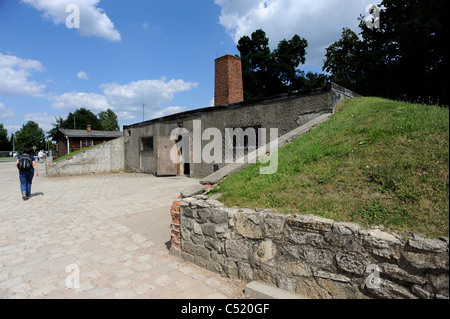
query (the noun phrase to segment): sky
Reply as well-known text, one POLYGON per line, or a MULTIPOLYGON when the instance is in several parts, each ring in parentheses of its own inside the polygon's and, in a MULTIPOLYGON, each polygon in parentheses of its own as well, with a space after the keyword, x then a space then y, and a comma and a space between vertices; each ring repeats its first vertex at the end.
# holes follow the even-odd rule
POLYGON ((117 114, 120 127, 168 115, 210 106, 214 104, 214 60, 226 54, 240 54, 236 47, 240 38, 262 28, 270 41, 270 48, 275 49, 279 41, 292 38, 296 34, 308 40, 306 63, 300 69, 321 73, 327 47, 340 38, 343 27, 348 27, 358 33, 358 16, 367 14, 366 9, 374 0, 120 0, 0 0, 0 121, 11 135, 29 121, 34 121, 46 132, 50 130, 58 117, 66 118, 69 113, 83 107, 97 114, 110 108, 117 114))

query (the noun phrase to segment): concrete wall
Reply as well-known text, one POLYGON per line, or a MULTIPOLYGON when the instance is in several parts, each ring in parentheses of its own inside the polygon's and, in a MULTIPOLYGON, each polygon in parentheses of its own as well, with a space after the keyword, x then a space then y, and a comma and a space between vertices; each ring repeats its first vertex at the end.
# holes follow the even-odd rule
POLYGON ((75 155, 71 157, 55 163, 50 164, 46 169, 46 175, 51 177, 56 176, 67 176, 95 174, 112 173, 117 173, 125 170, 124 153, 124 136, 108 142, 75 155))
POLYGON ((375 228, 366 230, 356 224, 339 222, 309 215, 280 215, 267 210, 229 209, 219 202, 202 195, 175 201, 172 207, 172 253, 181 254, 183 258, 200 266, 229 277, 239 278, 245 281, 262 281, 313 299, 334 298, 344 299, 381 298, 409 299, 420 298, 449 298, 449 238, 426 239, 413 235, 407 238, 375 228))
MULTIPOLYGON (((193 132, 193 120, 202 120, 202 130, 209 128, 218 128, 221 132, 225 140, 225 128, 244 128, 256 126, 267 129, 266 142, 270 141, 270 129, 278 128, 279 137, 324 114, 333 112, 336 105, 341 99, 346 97, 336 85, 323 89, 316 90, 305 95, 295 94, 287 94, 251 103, 246 102, 191 111, 155 120, 124 127, 125 141, 125 158, 126 168, 132 171, 152 174, 156 174, 156 150, 152 153, 143 154, 140 150, 140 138, 145 137, 170 136, 172 130, 180 126, 188 130, 191 137, 193 132)), ((214 165, 205 163, 191 163, 190 170, 190 176, 194 178, 204 178, 214 172, 214 165)), ((202 141, 200 149, 204 148, 210 141, 202 141)), ((222 168, 227 164, 219 163, 216 168, 222 168)), ((225 141, 223 141, 223 154, 225 154, 225 141)), ((191 143, 190 148, 199 147, 191 143)))

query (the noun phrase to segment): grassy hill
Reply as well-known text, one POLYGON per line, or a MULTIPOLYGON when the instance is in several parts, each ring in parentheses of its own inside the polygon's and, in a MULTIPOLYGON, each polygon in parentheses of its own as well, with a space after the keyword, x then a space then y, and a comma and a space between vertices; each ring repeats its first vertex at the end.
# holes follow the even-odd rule
POLYGON ((339 221, 357 222, 363 226, 380 225, 395 231, 418 232, 430 237, 449 236, 449 110, 438 107, 406 103, 377 98, 359 98, 344 101, 333 118, 279 151, 279 169, 275 175, 259 175, 259 164, 252 165, 238 174, 226 178, 214 192, 224 193, 220 200, 230 207, 270 208, 280 213, 295 214, 311 214, 339 221))

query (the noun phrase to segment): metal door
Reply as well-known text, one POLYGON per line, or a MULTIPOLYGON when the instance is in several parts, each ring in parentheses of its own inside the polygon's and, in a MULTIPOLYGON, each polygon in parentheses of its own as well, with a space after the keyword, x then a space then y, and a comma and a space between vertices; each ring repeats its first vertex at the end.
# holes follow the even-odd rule
POLYGON ((157 137, 156 142, 157 168, 156 175, 161 176, 177 176, 178 170, 178 165, 171 160, 170 153, 172 149, 176 144, 176 141, 170 140, 170 137, 157 137))

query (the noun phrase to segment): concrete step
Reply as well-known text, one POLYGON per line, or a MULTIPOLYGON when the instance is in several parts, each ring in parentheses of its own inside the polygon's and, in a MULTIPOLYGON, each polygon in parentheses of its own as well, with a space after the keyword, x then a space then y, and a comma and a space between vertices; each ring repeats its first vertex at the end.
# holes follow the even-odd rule
POLYGON ((255 299, 308 299, 298 294, 281 289, 267 284, 262 282, 254 281, 246 285, 245 291, 245 295, 250 298, 255 299))

